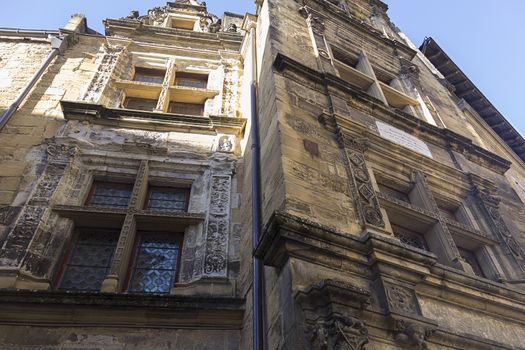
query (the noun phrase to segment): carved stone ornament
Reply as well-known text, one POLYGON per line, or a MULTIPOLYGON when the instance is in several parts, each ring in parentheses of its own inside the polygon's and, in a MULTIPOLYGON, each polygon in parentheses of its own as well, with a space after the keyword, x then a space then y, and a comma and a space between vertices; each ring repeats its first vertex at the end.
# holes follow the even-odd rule
POLYGON ((410 289, 395 285, 388 284, 385 286, 388 305, 389 309, 394 312, 401 312, 407 314, 419 314, 419 309, 416 298, 415 293, 410 289))
POLYGON ((54 143, 49 144, 47 149, 48 159, 51 162, 69 162, 74 155, 78 152, 78 147, 75 145, 60 144, 54 143))
POLYGON ((318 319, 315 323, 309 326, 306 330, 306 337, 311 349, 328 350, 361 350, 369 342, 368 335, 368 331, 363 322, 356 318, 335 314, 327 318, 318 319))
POLYGON ((499 209, 500 199, 491 193, 491 191, 485 188, 477 187, 475 189, 475 193, 479 199, 480 203, 487 214, 487 220, 493 231, 502 244, 507 253, 509 253, 516 261, 521 269, 525 272, 525 252, 521 246, 514 237, 509 229, 500 213, 499 209))
POLYGON ((207 228, 206 249, 206 255, 204 261, 204 274, 210 277, 226 277, 227 273, 227 252, 229 237, 229 221, 231 181, 231 176, 212 176, 211 183, 210 206, 207 228))
POLYGON ((97 70, 83 98, 84 101, 94 103, 99 102, 100 98, 110 79, 114 71, 117 62, 124 49, 122 46, 114 47, 107 45, 103 45, 97 54, 96 64, 97 70))
POLYGON ((320 35, 324 35, 325 29, 325 25, 323 20, 319 17, 309 14, 307 21, 308 25, 312 28, 312 31, 316 34, 320 35))
POLYGON ((404 320, 396 320, 394 329, 395 333, 395 338, 398 343, 406 348, 417 350, 424 350, 428 349, 427 339, 434 333, 435 329, 427 326, 424 326, 415 322, 411 322, 404 320))
POLYGON ((353 194, 356 201, 358 211, 362 221, 367 224, 373 225, 379 227, 384 227, 385 225, 377 197, 372 185, 365 159, 364 153, 368 148, 368 141, 365 139, 359 139, 345 135, 340 129, 338 136, 339 142, 344 151, 349 174, 351 175, 352 181, 353 194))
POLYGON ((234 147, 233 139, 231 137, 227 136, 223 136, 219 138, 218 151, 223 152, 232 152, 234 147))

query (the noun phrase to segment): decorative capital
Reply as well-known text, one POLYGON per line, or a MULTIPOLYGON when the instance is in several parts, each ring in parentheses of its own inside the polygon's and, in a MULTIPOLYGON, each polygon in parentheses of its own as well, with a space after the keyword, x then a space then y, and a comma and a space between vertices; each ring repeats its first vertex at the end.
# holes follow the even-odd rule
POLYGON ((311 348, 318 349, 327 349, 340 350, 349 349, 362 350, 369 341, 368 336, 368 331, 363 322, 356 318, 344 316, 339 314, 333 314, 326 318, 321 318, 311 325, 305 331, 306 337, 311 348))
POLYGON ((60 144, 54 143, 50 143, 47 149, 47 153, 49 161, 54 162, 68 162, 78 151, 78 146, 74 145, 60 144))
POLYGON ((341 148, 348 148, 363 153, 367 151, 369 147, 369 140, 366 138, 360 138, 349 135, 345 133, 341 130, 339 130, 338 135, 338 141, 341 148))

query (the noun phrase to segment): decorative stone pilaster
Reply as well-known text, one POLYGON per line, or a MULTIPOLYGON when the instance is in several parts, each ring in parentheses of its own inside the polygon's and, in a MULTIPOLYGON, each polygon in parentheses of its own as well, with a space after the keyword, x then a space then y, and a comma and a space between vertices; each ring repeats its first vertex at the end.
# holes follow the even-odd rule
POLYGON ((156 108, 156 111, 163 112, 167 111, 170 100, 169 92, 170 93, 169 87, 174 84, 173 83, 175 79, 176 70, 175 61, 174 59, 168 59, 166 68, 166 72, 161 91, 156 108))
POLYGON ((204 276, 209 277, 227 277, 227 252, 229 235, 231 190, 231 175, 218 175, 211 177, 210 203, 207 224, 206 249, 206 253, 204 261, 204 276))
POLYGON ((368 148, 368 143, 367 139, 358 139, 339 131, 339 146, 343 149, 348 173, 350 181, 350 187, 357 209, 361 224, 366 227, 368 225, 384 228, 385 225, 376 194, 373 188, 371 180, 365 160, 364 153, 368 148))
POLYGON ((474 193, 482 209, 485 213, 486 220, 496 237, 500 242, 506 254, 518 265, 522 272, 525 272, 525 252, 512 234, 499 211, 500 198, 493 194, 490 190, 479 185, 474 185, 474 193))
POLYGON ((96 63, 97 67, 97 70, 83 97, 84 101, 92 103, 98 103, 107 85, 115 70, 118 61, 125 48, 119 46, 115 47, 105 44, 100 49, 97 55, 96 63))
POLYGON ((326 30, 324 18, 319 14, 315 13, 307 6, 302 6, 299 11, 301 15, 305 18, 308 28, 314 50, 314 54, 318 59, 319 68, 322 72, 335 74, 335 69, 332 62, 331 51, 325 37, 325 30, 326 30))
POLYGON ((0 261, 3 266, 19 267, 26 254, 29 245, 36 233, 44 215, 49 208, 49 204, 64 174, 69 166, 72 159, 78 152, 78 147, 73 145, 50 143, 47 149, 47 165, 29 199, 8 236, 0 252, 0 261))

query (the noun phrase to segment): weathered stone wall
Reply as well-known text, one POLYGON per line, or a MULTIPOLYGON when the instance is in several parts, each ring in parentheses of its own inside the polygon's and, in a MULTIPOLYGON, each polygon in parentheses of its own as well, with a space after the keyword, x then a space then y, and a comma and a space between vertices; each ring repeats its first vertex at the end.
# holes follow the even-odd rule
POLYGON ((117 329, 95 328, 52 327, 0 326, 0 350, 47 350, 100 349, 110 350, 153 349, 163 350, 176 349, 186 350, 193 349, 222 349, 229 350, 240 349, 238 331, 216 330, 177 330, 145 329, 129 329, 123 328, 117 329))

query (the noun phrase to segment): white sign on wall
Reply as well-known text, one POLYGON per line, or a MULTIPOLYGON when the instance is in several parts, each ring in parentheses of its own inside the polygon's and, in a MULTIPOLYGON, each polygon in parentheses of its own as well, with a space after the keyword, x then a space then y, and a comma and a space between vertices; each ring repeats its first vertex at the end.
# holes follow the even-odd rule
POLYGON ((376 121, 379 133, 382 137, 391 141, 397 144, 405 147, 411 150, 426 156, 430 158, 433 158, 432 154, 428 146, 425 142, 414 136, 404 131, 382 122, 376 121))

